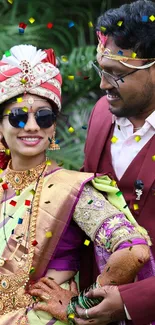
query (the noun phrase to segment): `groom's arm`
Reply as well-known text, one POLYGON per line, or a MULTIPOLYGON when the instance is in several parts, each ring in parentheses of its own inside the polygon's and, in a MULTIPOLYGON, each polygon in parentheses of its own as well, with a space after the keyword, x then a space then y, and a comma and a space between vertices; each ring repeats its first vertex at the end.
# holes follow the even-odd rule
POLYGON ((155 321, 155 277, 152 277, 141 281, 130 284, 119 286, 119 291, 121 295, 121 297, 129 313, 134 324, 135 325, 145 325, 149 324, 154 321, 155 321))

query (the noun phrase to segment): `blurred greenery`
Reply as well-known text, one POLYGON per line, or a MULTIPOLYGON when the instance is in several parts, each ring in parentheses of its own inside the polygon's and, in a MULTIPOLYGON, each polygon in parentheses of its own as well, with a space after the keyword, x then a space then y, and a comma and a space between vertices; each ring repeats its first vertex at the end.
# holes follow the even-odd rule
POLYGON ((69 169, 79 169, 82 164, 84 156, 83 151, 87 130, 86 130, 90 113, 96 101, 101 95, 99 89, 99 79, 91 67, 91 62, 95 59, 96 47, 95 25, 97 17, 106 10, 114 6, 119 5, 119 0, 93 0, 89 1, 85 0, 76 0, 72 1, 68 0, 28 0, 13 0, 12 4, 5 0, 0 0, 0 57, 7 50, 14 45, 23 44, 31 44, 43 49, 52 47, 55 51, 57 56, 57 62, 63 78, 62 97, 62 110, 64 114, 68 116, 67 123, 63 118, 59 121, 57 129, 57 138, 59 139, 61 150, 52 153, 52 157, 69 169), (19 34, 19 25, 22 21, 27 25, 24 34, 19 34), (71 125, 75 130, 74 134, 69 133, 68 128, 71 125), (32 25, 29 21, 30 16, 36 20, 32 25), (49 21, 54 25, 51 29, 47 28, 49 21), (69 22, 73 22, 73 26, 69 27, 69 22), (88 26, 91 21, 94 27, 88 26), (73 80, 69 80, 68 76, 72 76, 73 80))

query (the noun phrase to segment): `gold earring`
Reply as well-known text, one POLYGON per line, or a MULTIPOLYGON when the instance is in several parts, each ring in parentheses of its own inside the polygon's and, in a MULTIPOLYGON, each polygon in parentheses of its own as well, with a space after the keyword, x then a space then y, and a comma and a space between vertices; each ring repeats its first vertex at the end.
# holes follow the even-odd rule
POLYGON ((55 126, 55 130, 54 130, 52 138, 50 142, 49 150, 52 151, 56 150, 60 150, 60 146, 56 143, 55 136, 56 132, 56 128, 55 126))

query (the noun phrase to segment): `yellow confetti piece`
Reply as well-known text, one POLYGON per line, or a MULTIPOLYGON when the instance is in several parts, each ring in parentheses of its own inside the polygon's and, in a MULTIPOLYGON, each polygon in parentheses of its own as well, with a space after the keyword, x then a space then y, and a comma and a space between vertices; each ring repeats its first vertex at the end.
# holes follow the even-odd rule
POLYGON ((110 184, 111 186, 115 186, 116 185, 116 181, 114 180, 112 180, 110 184))
POLYGON ((15 192, 18 197, 20 194, 20 190, 16 190, 15 192))
POLYGON ((3 173, 3 169, 0 168, 0 174, 3 173))
POLYGON ((35 21, 35 20, 32 16, 29 20, 29 21, 32 25, 35 21))
POLYGON ((149 18, 153 23, 155 20, 155 16, 153 15, 152 14, 149 18))
POLYGON ((53 232, 50 231, 46 232, 45 237, 47 238, 51 238, 52 237, 52 233, 53 232))
POLYGON ((49 160, 47 160, 46 163, 47 166, 49 166, 53 163, 49 160))
POLYGON ((34 196, 36 192, 35 191, 33 188, 31 191, 30 189, 30 193, 34 196))
POLYGON ((31 267, 30 271, 30 275, 31 274, 35 272, 35 267, 31 267))
POLYGON ((118 21, 117 24, 120 28, 121 27, 123 23, 123 21, 118 21))
POLYGON ((137 136, 134 138, 136 142, 139 142, 141 139, 141 137, 137 135, 137 136))
POLYGON ((134 210, 138 210, 139 208, 138 204, 133 204, 133 206, 134 210))
POLYGON ((155 161, 155 155, 153 155, 152 158, 153 161, 155 161))
POLYGON ((88 26, 91 27, 93 27, 93 23, 90 21, 89 23, 88 21, 88 26))
POLYGON ((70 313, 68 316, 69 319, 74 319, 75 318, 75 314, 74 313, 70 313))
POLYGON ((11 4, 13 4, 13 0, 9 0, 7 1, 11 4))
POLYGON ((10 155, 10 149, 5 149, 5 153, 6 155, 10 155))
POLYGON ((112 144, 113 143, 116 143, 118 140, 119 139, 115 136, 114 135, 111 139, 112 144))
POLYGON ((134 52, 132 52, 131 56, 132 58, 136 58, 137 54, 134 52))
POLYGON ((26 84, 27 80, 25 80, 24 78, 19 81, 23 84, 26 84))
POLYGON ((72 75, 68 75, 68 80, 74 80, 74 76, 72 75))
POLYGON ((61 60, 64 62, 68 62, 68 58, 65 56, 61 56, 61 60))
POLYGON ((75 131, 73 127, 69 127, 68 129, 69 133, 73 133, 75 131))
POLYGON ((28 112, 28 108, 24 106, 22 109, 24 112, 28 112))
POLYGON ((89 246, 90 242, 91 241, 87 239, 84 241, 84 245, 89 246))
POLYGON ((11 112, 11 110, 7 109, 6 109, 4 113, 4 114, 9 115, 11 112))
POLYGON ((102 26, 101 25, 100 29, 103 33, 104 32, 106 31, 106 27, 102 26))
POLYGON ((17 98, 17 102, 20 103, 23 101, 22 97, 18 97, 20 98, 17 98))

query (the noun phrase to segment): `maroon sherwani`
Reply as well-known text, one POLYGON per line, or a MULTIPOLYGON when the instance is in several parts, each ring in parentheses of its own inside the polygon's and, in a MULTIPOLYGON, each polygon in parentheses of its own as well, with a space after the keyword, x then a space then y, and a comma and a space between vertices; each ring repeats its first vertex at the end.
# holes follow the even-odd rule
MULTIPOLYGON (((84 171, 89 172, 106 173, 116 180, 119 188, 123 193, 128 205, 139 224, 147 229, 152 240, 153 245, 152 252, 155 259, 155 180, 155 161, 153 161, 152 156, 155 156, 155 134, 140 151, 130 164, 120 180, 117 179, 112 164, 111 152, 110 148, 112 135, 113 137, 114 124, 112 124, 112 115, 108 108, 108 104, 106 97, 102 97, 97 103, 94 108, 91 115, 89 125, 87 139, 85 147, 85 152, 84 171), (143 193, 139 201, 136 200, 136 194, 134 184, 136 180, 141 180, 144 185, 143 193), (134 210, 134 204, 138 204, 138 210, 134 210)), ((155 321, 155 278, 152 277, 136 283, 120 286, 119 290, 123 300, 131 317, 133 322, 129 322, 129 324, 142 325, 150 324, 153 321, 155 321)))

